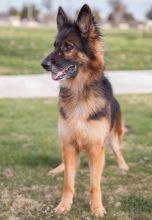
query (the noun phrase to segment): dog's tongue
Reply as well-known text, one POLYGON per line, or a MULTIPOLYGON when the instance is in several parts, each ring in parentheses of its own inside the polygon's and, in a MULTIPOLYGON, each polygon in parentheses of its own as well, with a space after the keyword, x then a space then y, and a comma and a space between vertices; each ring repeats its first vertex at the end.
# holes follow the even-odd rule
POLYGON ((63 73, 63 71, 61 71, 55 74, 52 74, 52 78, 53 80, 57 80, 63 73))

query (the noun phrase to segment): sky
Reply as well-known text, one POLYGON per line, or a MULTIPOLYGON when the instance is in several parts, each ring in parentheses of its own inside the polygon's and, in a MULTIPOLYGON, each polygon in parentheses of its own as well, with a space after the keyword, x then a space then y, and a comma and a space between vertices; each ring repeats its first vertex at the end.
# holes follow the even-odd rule
MULTIPOLYGON (((85 3, 89 4, 91 8, 97 9, 101 11, 102 15, 106 17, 111 10, 111 9, 109 5, 109 0, 73 0, 75 1, 69 0, 52 0, 52 9, 55 13, 56 12, 59 5, 61 5, 65 10, 68 14, 72 16, 74 13, 75 9, 78 9, 85 3)), ((140 20, 144 20, 145 19, 145 15, 147 12, 152 6, 152 0, 121 0, 126 6, 128 12, 132 13, 136 18, 140 20)), ((24 3, 35 3, 40 9, 44 10, 44 8, 42 5, 43 0, 0 0, 0 12, 5 12, 10 6, 14 6, 20 9, 24 3)))

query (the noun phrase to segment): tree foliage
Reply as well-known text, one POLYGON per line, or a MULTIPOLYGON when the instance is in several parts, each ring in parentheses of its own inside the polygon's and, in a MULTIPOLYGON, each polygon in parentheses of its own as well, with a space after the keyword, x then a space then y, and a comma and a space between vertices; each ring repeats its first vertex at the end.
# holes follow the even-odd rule
POLYGON ((127 12, 126 8, 124 4, 118 0, 110 0, 110 5, 112 9, 112 11, 109 16, 108 19, 111 22, 115 25, 117 25, 122 22, 130 22, 135 20, 132 14, 127 12))
POLYGON ((151 9, 147 12, 146 17, 151 20, 152 20, 152 6, 151 9))
POLYGON ((8 14, 11 16, 17 16, 21 13, 14 7, 10 7, 12 8, 9 8, 8 14))
POLYGON ((29 6, 25 5, 23 7, 20 13, 21 20, 22 19, 28 19, 29 17, 29 13, 30 13, 31 18, 35 20, 38 20, 39 12, 38 8, 33 4, 29 6))

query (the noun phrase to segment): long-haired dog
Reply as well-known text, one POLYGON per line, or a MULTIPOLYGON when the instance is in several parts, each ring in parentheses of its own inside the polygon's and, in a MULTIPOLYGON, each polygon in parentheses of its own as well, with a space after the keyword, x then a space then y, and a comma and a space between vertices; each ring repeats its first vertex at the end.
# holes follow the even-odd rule
POLYGON ((57 18, 58 33, 54 43, 54 51, 47 56, 42 63, 42 66, 48 71, 50 71, 54 80, 60 80, 59 105, 59 123, 58 125, 59 137, 62 148, 62 152, 63 164, 62 164, 52 172, 58 172, 64 170, 64 187, 61 201, 55 209, 55 213, 62 213, 70 210, 73 198, 74 190, 74 181, 77 168, 79 164, 79 155, 81 150, 85 150, 88 157, 90 172, 90 198, 91 210, 95 216, 103 216, 106 212, 102 204, 100 184, 102 174, 105 161, 105 142, 109 139, 112 145, 113 151, 116 157, 117 162, 120 168, 124 170, 128 170, 128 166, 125 161, 121 152, 120 147, 124 132, 124 126, 119 105, 116 99, 114 98, 111 85, 107 78, 104 75, 104 61, 103 56, 100 51, 100 31, 90 10, 89 6, 85 4, 81 9, 75 22, 71 22, 61 7, 59 7, 57 18))

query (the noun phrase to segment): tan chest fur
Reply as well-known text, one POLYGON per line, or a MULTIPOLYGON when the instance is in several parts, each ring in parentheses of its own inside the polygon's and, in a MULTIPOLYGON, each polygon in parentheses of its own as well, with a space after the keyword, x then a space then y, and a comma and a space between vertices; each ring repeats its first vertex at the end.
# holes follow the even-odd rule
POLYGON ((93 99, 89 99, 85 101, 81 99, 81 97, 80 96, 78 101, 74 99, 68 104, 67 109, 65 105, 64 108, 68 117, 66 120, 62 118, 62 116, 59 117, 59 135, 61 142, 62 145, 66 145, 70 144, 73 145, 77 145, 79 149, 86 148, 91 145, 99 144, 104 142, 108 134, 109 128, 109 124, 107 118, 103 118, 100 120, 88 120, 89 115, 92 114, 99 109, 100 111, 103 105, 103 104, 99 98, 95 97, 93 99))
POLYGON ((109 125, 106 119, 104 119, 96 121, 92 121, 88 122, 89 121, 83 121, 80 119, 75 119, 68 121, 67 119, 66 121, 61 118, 59 118, 59 130, 58 128, 60 140, 62 145, 75 145, 80 149, 86 148, 92 145, 99 144, 103 144, 105 140, 107 137, 109 130, 109 125))
MULTIPOLYGON (((76 145, 80 148, 86 148, 87 146, 94 145, 98 142, 98 144, 104 142, 108 134, 109 130, 109 123, 106 117, 102 118, 99 120, 88 120, 90 115, 92 115, 97 112, 102 110, 106 104, 105 98, 103 98, 92 89, 86 91, 83 88, 85 84, 86 80, 83 76, 83 79, 80 74, 75 80, 76 81, 72 84, 66 82, 62 82, 62 87, 70 89, 70 96, 68 97, 61 96, 59 102, 59 107, 63 109, 67 117, 64 119, 60 114, 59 121, 59 134, 60 140, 62 145, 66 145, 70 144, 72 145, 76 145)), ((88 75, 83 74, 84 76, 88 75)))

